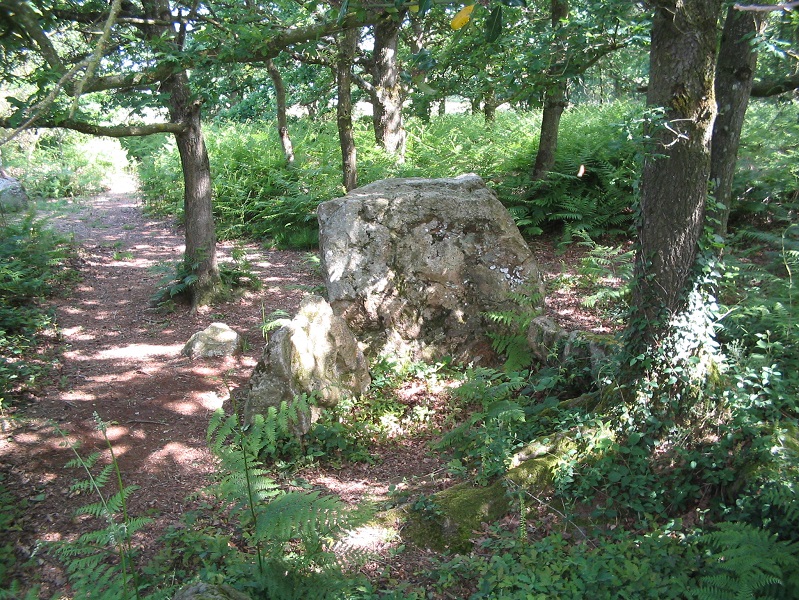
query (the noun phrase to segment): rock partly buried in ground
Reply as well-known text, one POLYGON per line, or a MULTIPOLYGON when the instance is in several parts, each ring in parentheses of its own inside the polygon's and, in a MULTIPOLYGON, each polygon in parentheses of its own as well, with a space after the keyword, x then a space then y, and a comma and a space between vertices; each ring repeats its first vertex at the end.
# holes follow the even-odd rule
POLYGON ((366 344, 369 356, 384 354, 418 360, 435 360, 448 355, 460 362, 491 364, 495 358, 488 335, 496 326, 486 314, 514 310, 534 310, 543 304, 543 289, 537 264, 510 215, 478 175, 464 175, 448 179, 394 179, 379 181, 349 192, 348 196, 322 203, 318 209, 323 274, 330 302, 336 314, 343 316, 360 340, 366 344), (521 306, 510 297, 525 298, 521 306))
POLYGON ((239 334, 224 323, 213 323, 204 330, 196 333, 191 337, 182 350, 182 354, 193 358, 200 357, 204 358, 232 356, 240 349, 241 340, 239 334))
POLYGON ((29 201, 27 194, 23 186, 16 178, 0 175, 0 211, 16 212, 24 210, 27 208, 29 201))
MULTIPOLYGON (((329 304, 319 296, 309 296, 303 300, 294 319, 284 321, 279 329, 270 334, 267 346, 248 383, 238 396, 245 404, 245 419, 250 421, 254 415, 266 413, 270 406, 279 407, 283 400, 290 404, 298 395, 314 395, 320 407, 333 407, 345 396, 359 396, 366 392, 371 382, 366 360, 355 337, 344 320, 334 314, 329 304)), ((306 419, 296 424, 295 433, 306 434, 312 423, 312 419, 306 419)))
POLYGON ((172 600, 250 600, 249 596, 236 590, 228 584, 220 584, 194 583, 181 588, 174 596, 172 600))
POLYGON ((584 380, 588 386, 594 383, 601 383, 603 378, 602 369, 612 365, 611 357, 618 349, 618 341, 611 335, 596 334, 582 331, 567 331, 560 327, 550 316, 539 316, 530 323, 527 334, 527 343, 534 357, 543 364, 568 368, 574 377, 584 380))
POLYGON ((483 525, 497 521, 510 511, 514 503, 512 490, 524 494, 529 498, 539 498, 551 492, 554 475, 561 458, 575 443, 566 435, 543 441, 534 441, 529 444, 513 458, 512 467, 504 476, 488 486, 476 486, 468 482, 455 485, 432 495, 421 510, 404 507, 393 510, 381 517, 386 521, 401 522, 402 538, 420 547, 443 551, 466 553, 472 549, 475 533, 481 530, 483 525))

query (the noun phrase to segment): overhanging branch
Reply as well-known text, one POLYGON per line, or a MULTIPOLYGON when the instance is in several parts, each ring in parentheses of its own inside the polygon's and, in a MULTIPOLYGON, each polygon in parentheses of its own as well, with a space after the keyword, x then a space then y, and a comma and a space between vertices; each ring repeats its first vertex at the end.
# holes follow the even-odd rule
POLYGON ((768 12, 783 11, 787 12, 799 8, 799 0, 790 2, 771 5, 749 5, 735 4, 734 7, 736 10, 750 12, 768 12))
MULTIPOLYGON (((116 138, 145 136, 157 133, 169 133, 176 134, 184 132, 187 126, 182 123, 160 123, 141 125, 121 125, 111 126, 99 125, 73 120, 54 121, 41 119, 34 124, 38 128, 61 128, 74 130, 88 135, 114 137, 116 138)), ((0 128, 14 128, 7 118, 0 118, 0 128)))
POLYGON ((755 82, 752 88, 750 96, 754 97, 769 97, 799 89, 799 74, 797 74, 779 81, 763 81, 755 82))

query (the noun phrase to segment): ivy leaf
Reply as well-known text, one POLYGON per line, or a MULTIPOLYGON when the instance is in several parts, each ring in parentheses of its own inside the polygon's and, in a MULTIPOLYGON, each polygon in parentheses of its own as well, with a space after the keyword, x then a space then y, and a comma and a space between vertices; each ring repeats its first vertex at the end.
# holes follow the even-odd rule
POLYGON ((486 22, 486 42, 491 43, 497 40, 502 32, 502 5, 498 5, 493 8, 486 22))

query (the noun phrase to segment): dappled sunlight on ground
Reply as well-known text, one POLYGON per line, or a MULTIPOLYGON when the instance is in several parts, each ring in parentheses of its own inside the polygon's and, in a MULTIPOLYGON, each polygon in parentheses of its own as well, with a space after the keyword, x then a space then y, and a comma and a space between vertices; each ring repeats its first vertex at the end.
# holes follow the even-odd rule
MULTIPOLYGON (((212 412, 224 406, 232 389, 245 384, 263 349, 262 318, 277 308, 293 312, 306 292, 320 282, 304 262, 305 252, 265 251, 257 246, 247 247, 255 277, 268 282, 264 289, 249 292, 227 303, 190 312, 186 306, 176 305, 171 313, 152 308, 149 301, 163 277, 182 257, 185 239, 169 223, 141 215, 141 203, 135 198, 109 192, 96 198, 75 200, 54 216, 49 222, 82 245, 75 265, 81 278, 65 297, 56 300, 61 348, 50 383, 24 409, 24 418, 8 418, 0 413, 0 461, 3 472, 38 499, 27 509, 37 529, 29 534, 32 539, 70 539, 97 526, 95 522, 72 518, 75 509, 97 499, 69 492, 73 480, 87 475, 79 469, 64 469, 65 464, 76 457, 69 445, 79 444, 81 457, 99 451, 98 469, 108 464, 111 457, 94 415, 106 422, 106 434, 121 468, 124 484, 141 487, 130 499, 132 514, 152 511, 158 514, 153 525, 141 534, 144 548, 154 543, 158 533, 179 520, 186 507, 186 497, 207 485, 216 463, 206 446, 205 435, 212 412), (237 330, 245 341, 245 351, 235 357, 191 360, 180 353, 191 335, 220 320, 237 330)), ((47 572, 44 576, 43 598, 62 591, 63 576, 47 572)), ((231 261, 232 243, 219 244, 219 262, 231 261)))

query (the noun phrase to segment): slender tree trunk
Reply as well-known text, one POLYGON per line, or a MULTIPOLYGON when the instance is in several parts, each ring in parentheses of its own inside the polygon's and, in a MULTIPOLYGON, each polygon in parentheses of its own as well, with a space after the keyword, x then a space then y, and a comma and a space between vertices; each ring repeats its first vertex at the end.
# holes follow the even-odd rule
POLYGON ((713 131, 711 161, 711 188, 717 205, 709 212, 716 220, 714 226, 717 233, 722 236, 726 235, 732 200, 732 188, 742 127, 752 86, 757 57, 752 38, 761 26, 762 20, 758 13, 739 11, 729 6, 723 30, 716 69, 715 88, 718 112, 713 131))
POLYGON ((376 140, 388 153, 396 155, 401 161, 404 157, 406 136, 403 125, 402 108, 403 103, 397 61, 397 51, 399 31, 404 12, 397 16, 389 16, 380 20, 374 27, 374 52, 373 83, 375 90, 373 101, 373 121, 376 140))
MULTIPOLYGON (((545 91, 544 104, 538 149, 533 170, 532 179, 538 181, 546 179, 549 173, 554 167, 558 141, 559 124, 567 103, 567 80, 558 78, 548 85, 545 91)), ((568 17, 569 11, 569 5, 568 0, 551 0, 551 20, 553 29, 557 31, 560 27, 560 22, 568 17)))
POLYGON ((495 122, 496 116, 496 110, 498 106, 494 89, 492 88, 484 95, 483 110, 484 118, 486 126, 491 126, 495 122))
POLYGON ((633 310, 628 329, 631 351, 636 352, 649 347, 668 327, 670 319, 684 310, 693 281, 692 276, 703 226, 710 169, 711 134, 716 113, 714 86, 715 61, 720 0, 659 0, 657 4, 652 29, 650 57, 650 76, 646 103, 651 107, 662 107, 665 111, 661 122, 650 124, 648 133, 655 145, 644 161, 641 189, 639 233, 639 246, 635 260, 636 280, 632 298, 633 310))
POLYGON ((539 145, 534 165, 532 179, 538 181, 546 179, 550 171, 554 168, 557 148, 560 120, 566 106, 566 81, 559 81, 547 87, 545 94, 544 107, 540 132, 539 145))
MULTIPOLYGON (((173 75, 162 84, 162 90, 168 94, 168 106, 171 120, 177 123, 183 123, 188 127, 182 132, 175 135, 181 161, 184 183, 185 250, 184 263, 198 280, 190 287, 190 300, 193 309, 212 301, 221 283, 216 254, 216 238, 212 207, 212 193, 210 164, 201 128, 201 103, 192 97, 188 77, 184 70, 173 75)), ((163 21, 171 21, 171 11, 167 0, 149 0, 143 3, 147 16, 155 16, 163 21)), ((154 38, 170 34, 174 36, 176 46, 180 46, 180 34, 165 26, 155 25, 147 28, 145 34, 154 38)))
POLYGON ((276 97, 277 113, 277 127, 281 143, 286 160, 289 165, 293 164, 295 159, 292 143, 288 131, 286 93, 285 88, 281 74, 279 70, 271 59, 267 61, 266 66, 274 85, 276 97))
POLYGON ((337 62, 337 122, 342 158, 343 185, 347 192, 357 187, 357 157, 353 131, 351 90, 352 86, 352 68, 358 41, 358 29, 348 29, 343 32, 339 39, 339 50, 337 62))
POLYGON ((202 134, 200 114, 201 107, 200 102, 191 98, 186 73, 179 73, 165 82, 164 87, 170 95, 170 113, 173 121, 187 124, 185 132, 175 134, 182 167, 184 182, 185 249, 184 262, 192 273, 198 277, 197 281, 190 287, 192 308, 210 303, 217 292, 220 282, 216 253, 216 239, 212 208, 212 191, 209 159, 202 134))

